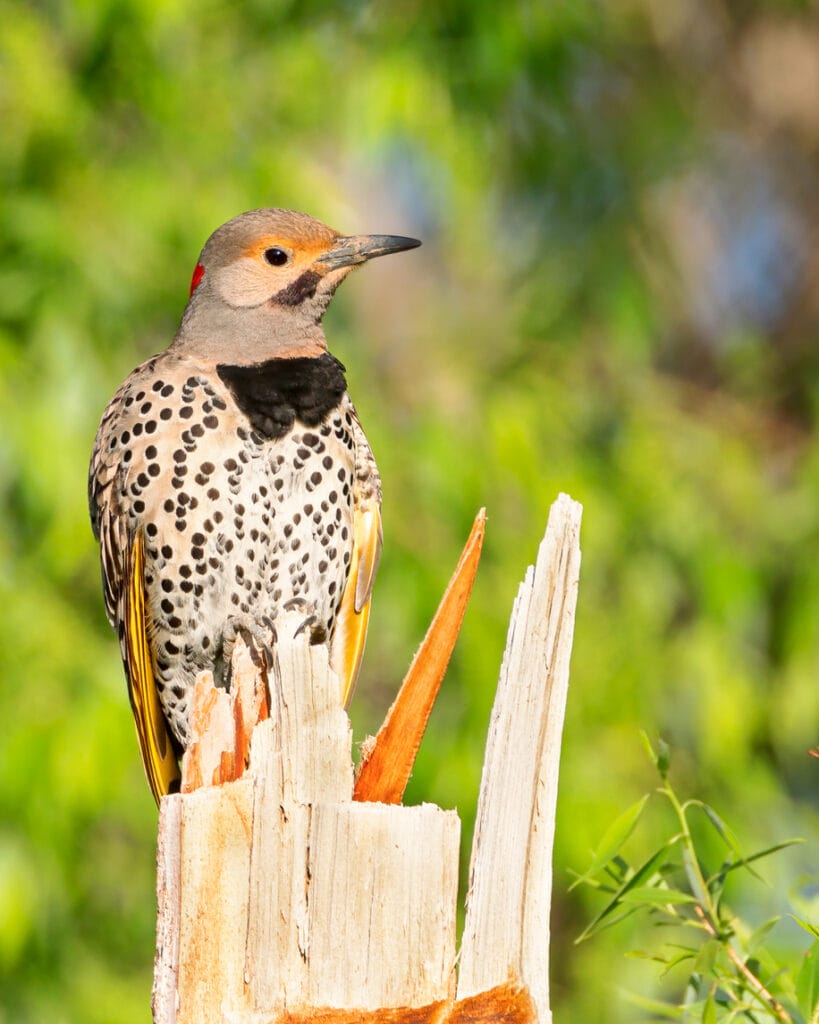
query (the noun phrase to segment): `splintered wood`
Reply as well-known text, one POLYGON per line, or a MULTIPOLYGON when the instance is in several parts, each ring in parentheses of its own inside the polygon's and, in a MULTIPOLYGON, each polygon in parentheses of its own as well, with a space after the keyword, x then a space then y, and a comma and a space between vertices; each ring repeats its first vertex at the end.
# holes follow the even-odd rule
MULTIPOLYGON (((515 604, 489 735, 472 856, 466 925, 457 984, 455 939, 460 823, 456 814, 431 805, 408 807, 354 800, 350 727, 325 647, 310 647, 302 640, 278 642, 267 673, 240 640, 234 652, 232 694, 217 692, 202 678, 195 701, 195 740, 183 766, 183 792, 161 800, 158 852, 158 918, 153 1000, 154 1024, 350 1024, 354 1021, 406 1024, 504 1021, 514 1024, 549 1021, 547 960, 552 847, 558 764, 578 578, 580 506, 563 495, 553 507, 536 566, 528 572, 515 604)), ((452 634, 429 655, 435 670, 414 662, 397 711, 380 735, 382 768, 372 761, 366 791, 398 800, 423 730, 400 718, 408 707, 429 708, 449 656, 477 566, 485 521, 481 513, 429 636, 452 634), (400 750, 400 737, 406 732, 413 756, 400 750)))
POLYGON ((401 802, 433 706, 445 674, 460 628, 475 578, 484 540, 486 520, 485 509, 481 509, 476 517, 468 540, 435 616, 377 736, 363 749, 353 799, 397 804, 401 802))
POLYGON ((352 803, 353 778, 349 722, 340 702, 340 688, 323 647, 279 643, 272 677, 270 717, 255 729, 249 771, 239 780, 163 799, 160 816, 158 944, 154 988, 154 1020, 159 1024, 213 1024, 217 1022, 273 1020, 278 1012, 311 1006, 375 1008, 387 1006, 419 1006, 452 996, 460 823, 456 815, 429 804, 410 808, 352 803))
POLYGON ((549 1022, 548 961, 554 825, 561 739, 568 684, 580 564, 579 532, 582 507, 562 494, 552 508, 535 567, 530 567, 519 589, 511 617, 487 743, 472 850, 465 925, 459 967, 458 995, 463 998, 504 982, 512 973, 527 985, 537 1007, 540 1022, 549 1022))

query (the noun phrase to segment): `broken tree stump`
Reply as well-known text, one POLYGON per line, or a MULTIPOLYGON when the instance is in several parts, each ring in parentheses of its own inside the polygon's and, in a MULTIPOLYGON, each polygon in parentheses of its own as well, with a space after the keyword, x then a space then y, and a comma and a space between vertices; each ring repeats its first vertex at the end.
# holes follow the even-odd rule
MULTIPOLYGON (((552 509, 536 566, 528 571, 513 612, 489 736, 472 857, 466 924, 459 975, 456 980, 456 919, 460 823, 456 813, 428 804, 414 807, 354 800, 350 727, 326 650, 300 641, 279 642, 269 674, 240 641, 233 656, 234 693, 212 696, 208 679, 200 680, 203 703, 214 708, 212 719, 229 732, 251 706, 260 719, 253 732, 248 764, 240 729, 223 750, 206 729, 182 774, 186 792, 162 798, 158 847, 158 920, 153 1002, 154 1024, 256 1024, 367 1021, 393 1022, 548 1021, 548 932, 557 772, 578 581, 580 506, 562 494, 552 509)), ((379 755, 389 776, 391 759, 405 760, 396 731, 387 729, 379 755)), ((462 562, 473 576, 478 555, 468 546, 462 562)), ((458 570, 447 593, 465 600, 458 570)))

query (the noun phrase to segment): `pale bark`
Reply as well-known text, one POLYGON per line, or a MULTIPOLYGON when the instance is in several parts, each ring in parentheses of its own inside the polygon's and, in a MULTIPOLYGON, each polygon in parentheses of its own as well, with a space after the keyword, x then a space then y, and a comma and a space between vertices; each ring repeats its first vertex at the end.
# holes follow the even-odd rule
POLYGON ((201 707, 215 712, 183 769, 183 785, 205 787, 162 799, 158 853, 158 919, 154 990, 154 1024, 268 1024, 292 1021, 348 1021, 356 1018, 389 1021, 534 1020, 548 1021, 548 930, 557 774, 579 568, 579 506, 563 495, 553 507, 535 568, 530 568, 515 603, 488 740, 472 859, 466 923, 457 989, 455 983, 455 933, 460 822, 456 814, 431 805, 408 807, 354 801, 350 727, 325 650, 299 641, 278 643, 268 680, 240 641, 234 654, 233 681, 238 698, 209 694, 207 680, 202 680, 201 707), (244 726, 236 726, 250 707, 270 716, 255 727, 247 772, 237 779, 245 760, 244 726))
POLYGON ((511 976, 520 978, 530 991, 542 1023, 550 1021, 548 978, 549 929, 552 877, 552 853, 561 737, 566 702, 580 563, 579 533, 581 506, 562 494, 552 508, 535 567, 529 567, 514 604, 487 743, 473 844, 465 926, 459 966, 458 997, 463 998, 506 981, 511 976))
MULTIPOLYGON (((456 815, 429 804, 412 808, 351 802, 353 781, 349 723, 340 703, 338 681, 329 668, 325 648, 280 643, 272 676, 270 718, 256 727, 249 771, 239 780, 163 799, 160 818, 158 943, 154 987, 154 1018, 157 1024, 206 1024, 270 1021, 282 1013, 317 1006, 369 1008, 424 1005, 454 995, 455 928, 460 824, 456 815)), ((236 656, 238 673, 253 668, 245 651, 236 656)))

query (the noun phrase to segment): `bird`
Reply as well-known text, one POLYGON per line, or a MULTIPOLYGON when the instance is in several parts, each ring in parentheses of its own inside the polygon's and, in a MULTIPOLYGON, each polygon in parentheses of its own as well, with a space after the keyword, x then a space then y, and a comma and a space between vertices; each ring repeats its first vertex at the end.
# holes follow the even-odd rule
POLYGON ((192 691, 198 674, 209 669, 217 686, 230 687, 230 656, 239 635, 270 655, 283 631, 327 646, 347 704, 358 673, 366 637, 372 590, 382 548, 381 482, 375 459, 347 390, 345 366, 329 352, 321 320, 337 287, 352 269, 373 258, 414 248, 420 240, 396 235, 344 235, 304 213, 268 207, 239 214, 212 233, 197 259, 181 324, 169 347, 134 369, 111 398, 101 418, 90 459, 88 494, 92 530, 99 544, 104 601, 108 620, 117 632, 144 769, 155 800, 180 788, 179 759, 189 741, 192 691))

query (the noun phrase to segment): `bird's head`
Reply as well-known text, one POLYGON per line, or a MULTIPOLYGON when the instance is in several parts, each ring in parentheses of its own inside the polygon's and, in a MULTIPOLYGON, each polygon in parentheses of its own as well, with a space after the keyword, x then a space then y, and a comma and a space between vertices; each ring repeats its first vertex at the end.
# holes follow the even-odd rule
POLYGON ((316 354, 326 348, 320 322, 334 291, 352 268, 374 257, 413 248, 421 244, 417 239, 388 235, 345 236, 303 213, 278 209, 262 209, 244 213, 219 227, 206 242, 193 274, 190 298, 175 346, 220 359, 251 362, 270 357, 316 354))

